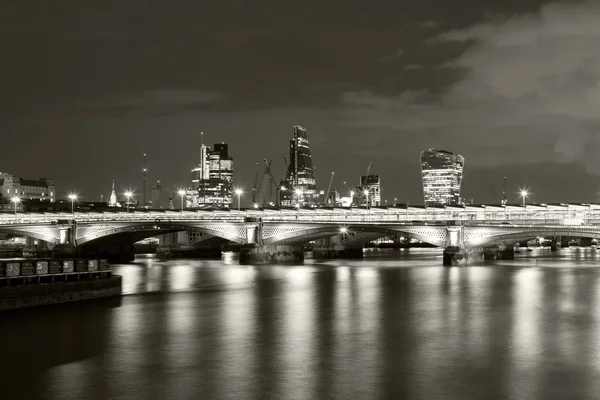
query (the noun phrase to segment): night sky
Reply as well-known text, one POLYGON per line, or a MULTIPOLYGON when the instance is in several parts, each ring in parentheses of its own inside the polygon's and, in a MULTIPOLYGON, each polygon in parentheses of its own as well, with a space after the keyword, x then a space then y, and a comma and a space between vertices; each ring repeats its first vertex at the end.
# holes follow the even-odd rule
POLYGON ((74 189, 86 200, 95 201, 109 194, 113 178, 119 191, 129 188, 141 193, 142 153, 148 153, 149 185, 160 178, 166 191, 190 184, 192 167, 198 163, 201 130, 207 144, 226 141, 235 160, 235 181, 249 192, 253 182, 256 160, 273 159, 274 178, 281 179, 294 124, 307 127, 319 188, 326 189, 331 171, 337 172, 334 186, 341 190, 344 179, 355 185, 371 160, 373 173, 382 175, 382 199, 422 203, 419 151, 428 147, 442 148, 463 155, 467 161, 461 195, 478 203, 493 203, 492 184, 498 201, 501 197, 502 177, 506 176, 510 202, 519 202, 518 187, 528 186, 534 202, 597 202, 600 188, 600 3, 576 1, 546 2, 539 0, 482 0, 360 1, 342 0, 266 1, 128 0, 4 0, 0 5, 0 103, 0 170, 28 178, 46 176, 57 180, 59 198, 74 189))

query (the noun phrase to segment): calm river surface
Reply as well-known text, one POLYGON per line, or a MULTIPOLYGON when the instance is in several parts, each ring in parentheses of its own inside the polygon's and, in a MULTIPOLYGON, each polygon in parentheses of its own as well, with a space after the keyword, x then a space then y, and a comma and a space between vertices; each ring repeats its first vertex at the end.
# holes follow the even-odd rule
POLYGON ((359 399, 600 399, 600 250, 570 248, 553 255, 548 249, 519 254, 515 261, 502 261, 480 266, 443 268, 440 250, 368 251, 364 260, 320 262, 309 260, 298 266, 240 266, 229 256, 220 261, 182 260, 163 262, 141 256, 134 264, 114 266, 114 271, 123 276, 124 297, 0 313, 0 399, 7 399, 359 399))

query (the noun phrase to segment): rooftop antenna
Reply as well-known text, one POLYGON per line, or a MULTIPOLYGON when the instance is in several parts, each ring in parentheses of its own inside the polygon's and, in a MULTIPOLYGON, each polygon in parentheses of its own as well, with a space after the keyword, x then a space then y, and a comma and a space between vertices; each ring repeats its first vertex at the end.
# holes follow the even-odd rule
POLYGON ((145 207, 146 203, 146 191, 147 171, 147 160, 145 152, 143 155, 143 167, 142 171, 143 189, 143 205, 141 206, 145 207))

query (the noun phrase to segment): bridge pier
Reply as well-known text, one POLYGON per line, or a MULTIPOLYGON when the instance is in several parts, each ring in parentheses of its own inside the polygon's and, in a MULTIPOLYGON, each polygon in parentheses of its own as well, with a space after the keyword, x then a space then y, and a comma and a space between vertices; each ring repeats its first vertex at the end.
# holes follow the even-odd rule
POLYGON ((240 250, 240 258, 239 262, 241 265, 256 264, 266 264, 271 263, 275 264, 280 263, 300 263, 304 261, 304 253, 303 246, 298 244, 266 245, 249 244, 241 246, 240 250))
POLYGON ((463 246, 448 246, 444 249, 443 256, 443 266, 464 266, 483 262, 485 258, 484 253, 484 248, 480 247, 466 248, 463 246))
POLYGON ((159 244, 156 251, 157 257, 161 260, 165 260, 177 258, 200 258, 221 259, 221 247, 197 245, 190 244, 189 232, 185 231, 180 232, 167 233, 159 236, 159 244))
POLYGON ((363 259, 363 246, 359 245, 347 245, 343 244, 343 239, 341 235, 337 235, 316 240, 316 244, 313 250, 313 259, 363 259))
POLYGON ((514 260, 514 245, 495 245, 484 248, 484 260, 514 260))
POLYGON ((553 238, 551 241, 551 251, 556 251, 559 249, 560 243, 560 237, 553 237, 553 238))

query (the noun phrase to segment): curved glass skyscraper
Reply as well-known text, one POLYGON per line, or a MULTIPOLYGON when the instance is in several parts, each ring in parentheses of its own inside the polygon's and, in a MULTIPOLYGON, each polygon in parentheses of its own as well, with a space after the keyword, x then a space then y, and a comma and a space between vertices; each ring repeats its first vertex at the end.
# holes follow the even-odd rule
POLYGON ((424 200, 425 206, 450 205, 457 205, 461 203, 460 198, 460 190, 462 179, 464 164, 464 157, 460 155, 456 155, 449 151, 434 149, 429 149, 421 151, 421 166, 424 200))

